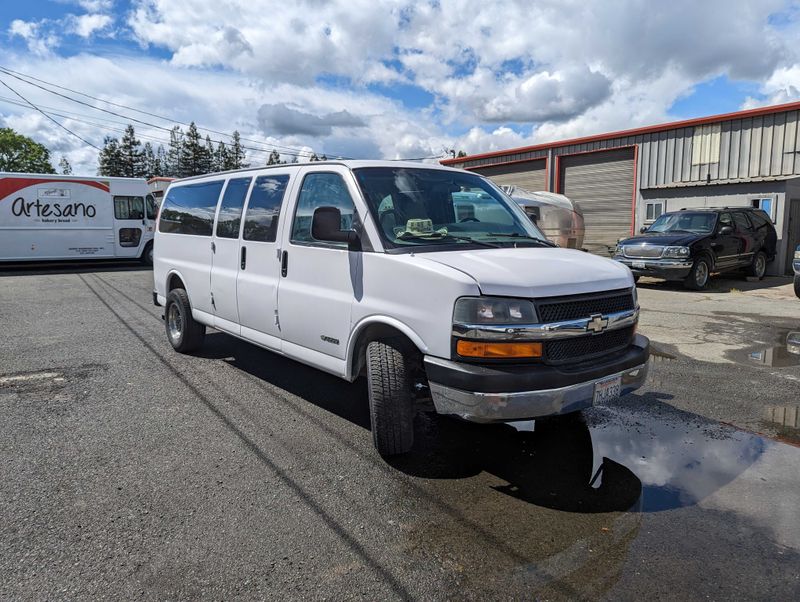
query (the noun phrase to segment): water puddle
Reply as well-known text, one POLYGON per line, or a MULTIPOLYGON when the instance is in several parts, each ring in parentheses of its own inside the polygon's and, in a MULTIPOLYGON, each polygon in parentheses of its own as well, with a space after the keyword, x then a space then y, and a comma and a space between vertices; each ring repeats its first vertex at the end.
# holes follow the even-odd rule
POLYGON ((780 336, 780 342, 776 345, 770 347, 755 349, 750 349, 735 353, 734 357, 737 361, 777 368, 796 366, 800 366, 800 332, 788 332, 780 336))

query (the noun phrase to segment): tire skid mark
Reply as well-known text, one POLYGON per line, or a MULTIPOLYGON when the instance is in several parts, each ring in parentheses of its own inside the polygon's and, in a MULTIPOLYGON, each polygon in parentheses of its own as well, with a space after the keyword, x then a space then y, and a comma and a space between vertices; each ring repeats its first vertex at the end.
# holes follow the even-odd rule
MULTIPOLYGON (((265 382, 257 376, 225 364, 269 394, 279 398, 283 403, 280 408, 288 407, 302 418, 314 424, 317 428, 364 460, 381 470, 385 475, 404 484, 425 500, 466 528, 471 530, 483 539, 496 550, 501 552, 510 559, 518 563, 527 565, 526 570, 532 571, 530 560, 476 522, 464 515, 458 509, 432 494, 427 490, 415 483, 412 478, 398 471, 383 461, 365 453, 355 444, 343 437, 325 422, 311 413, 281 388, 265 382)), ((135 305, 149 315, 153 315, 149 308, 139 303, 117 288, 96 275, 94 276, 102 281, 121 296, 135 305)), ((579 597, 579 593, 563 582, 559 582, 562 594, 570 598, 579 597)), ((553 586, 557 584, 551 581, 558 578, 553 575, 536 570, 537 576, 550 582, 546 585, 553 586)), ((160 323, 160 317, 154 316, 160 323)))
POLYGON ((267 467, 304 503, 352 550, 374 571, 385 581, 400 598, 408 600, 413 599, 409 591, 384 567, 371 557, 360 543, 352 536, 331 516, 322 508, 306 490, 268 457, 248 435, 237 426, 198 389, 175 368, 114 309, 88 281, 81 273, 77 275, 108 311, 112 313, 123 326, 208 409, 229 430, 237 437, 247 450, 254 454, 260 462, 267 467))

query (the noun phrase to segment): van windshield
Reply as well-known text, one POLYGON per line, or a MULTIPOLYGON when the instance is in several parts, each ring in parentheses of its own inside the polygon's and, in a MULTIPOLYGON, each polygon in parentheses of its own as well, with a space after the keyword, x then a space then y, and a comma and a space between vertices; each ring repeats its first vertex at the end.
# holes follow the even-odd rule
POLYGON ((715 213, 707 212, 685 212, 670 213, 661 215, 646 231, 653 233, 669 233, 680 232, 701 233, 706 234, 711 232, 714 228, 716 217, 715 213))
POLYGON ((431 251, 442 246, 452 247, 470 245, 493 247, 516 246, 553 246, 525 215, 518 205, 487 180, 477 175, 437 169, 376 167, 372 168, 356 168, 354 172, 362 193, 377 224, 386 247, 395 249, 429 247, 431 251))

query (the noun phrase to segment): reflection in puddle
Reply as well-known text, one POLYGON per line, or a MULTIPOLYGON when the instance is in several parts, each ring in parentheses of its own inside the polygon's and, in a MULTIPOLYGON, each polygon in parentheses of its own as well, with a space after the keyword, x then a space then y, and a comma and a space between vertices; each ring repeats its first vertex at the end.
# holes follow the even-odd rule
POLYGON ((751 362, 772 367, 783 367, 796 366, 800 365, 800 332, 789 332, 784 337, 782 336, 783 341, 778 345, 771 347, 747 351, 746 358, 751 362))

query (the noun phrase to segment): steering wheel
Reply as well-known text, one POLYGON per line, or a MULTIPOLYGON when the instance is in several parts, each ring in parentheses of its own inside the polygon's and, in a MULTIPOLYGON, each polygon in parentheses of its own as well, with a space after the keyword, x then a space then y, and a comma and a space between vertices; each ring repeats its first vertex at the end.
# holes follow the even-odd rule
POLYGON ((467 217, 460 220, 459 219, 459 223, 472 222, 476 222, 481 223, 479 222, 481 221, 474 217, 467 217))

